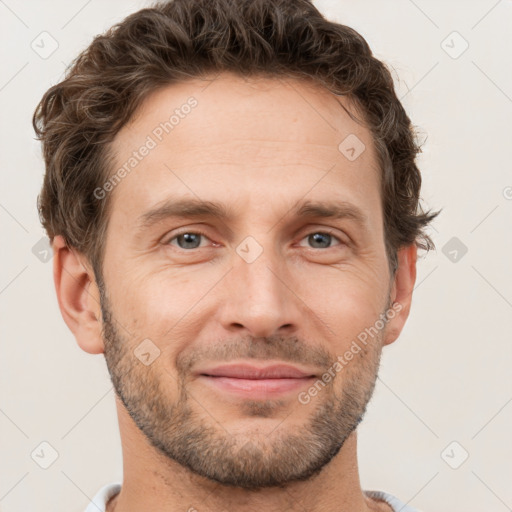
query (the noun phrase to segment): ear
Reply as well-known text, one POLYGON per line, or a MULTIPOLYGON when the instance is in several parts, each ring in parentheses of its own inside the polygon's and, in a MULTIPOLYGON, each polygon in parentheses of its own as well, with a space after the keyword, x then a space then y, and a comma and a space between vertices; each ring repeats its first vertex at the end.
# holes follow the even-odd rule
POLYGON ((104 353, 104 348, 102 334, 102 323, 99 291, 92 268, 86 258, 75 250, 67 245, 63 237, 59 235, 55 237, 52 245, 53 249, 53 273, 59 307, 64 320, 74 335, 79 346, 85 351, 92 354, 104 353))
POLYGON ((383 345, 387 345, 392 343, 397 339, 401 332, 409 315, 412 299, 412 295, 416 278, 417 247, 414 243, 399 250, 397 254, 398 258, 398 267, 395 274, 391 292, 391 308, 384 338, 383 345))

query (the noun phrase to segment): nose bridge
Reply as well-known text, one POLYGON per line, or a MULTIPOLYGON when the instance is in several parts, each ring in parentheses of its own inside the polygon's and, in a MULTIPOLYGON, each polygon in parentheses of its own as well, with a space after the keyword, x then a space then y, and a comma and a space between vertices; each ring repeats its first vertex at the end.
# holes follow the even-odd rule
POLYGON ((223 319, 226 327, 243 326, 255 337, 270 336, 284 326, 296 325, 298 314, 293 296, 286 283, 286 267, 272 243, 272 237, 270 233, 267 237, 259 237, 262 242, 251 236, 246 237, 236 248, 233 257, 233 270, 230 272, 226 306, 223 319))
POLYGON ((237 253, 240 259, 235 264, 237 273, 241 276, 242 280, 246 287, 247 295, 255 299, 258 297, 266 302, 276 300, 283 292, 283 285, 279 275, 282 266, 275 251, 267 244, 265 248, 253 239, 242 242, 237 249, 237 253))

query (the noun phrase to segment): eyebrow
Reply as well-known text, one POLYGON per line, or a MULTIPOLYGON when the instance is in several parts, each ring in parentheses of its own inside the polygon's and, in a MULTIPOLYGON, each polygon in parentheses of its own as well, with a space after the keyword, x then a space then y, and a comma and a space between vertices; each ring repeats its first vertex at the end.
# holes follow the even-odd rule
MULTIPOLYGON (((170 218, 213 218, 226 222, 232 220, 236 217, 234 212, 221 203, 189 198, 191 199, 169 199, 140 216, 137 223, 139 229, 144 230, 161 221, 170 218)), ((366 226, 368 219, 367 215, 355 205, 346 201, 307 201, 299 200, 283 217, 287 216, 291 212, 294 217, 301 219, 319 218, 330 219, 351 219, 362 227, 366 226)))

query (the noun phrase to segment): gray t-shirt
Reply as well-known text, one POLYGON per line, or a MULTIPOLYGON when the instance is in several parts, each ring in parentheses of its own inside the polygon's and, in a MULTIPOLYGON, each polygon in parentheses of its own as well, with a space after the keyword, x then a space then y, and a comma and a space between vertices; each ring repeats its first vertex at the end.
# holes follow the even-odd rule
MULTIPOLYGON (((106 505, 110 498, 119 493, 121 489, 121 482, 115 482, 106 485, 101 488, 94 497, 85 510, 85 512, 105 512, 106 505)), ((422 512, 417 509, 410 506, 404 503, 397 498, 389 494, 382 491, 370 490, 365 490, 364 493, 369 497, 384 501, 391 506, 394 512, 422 512)))

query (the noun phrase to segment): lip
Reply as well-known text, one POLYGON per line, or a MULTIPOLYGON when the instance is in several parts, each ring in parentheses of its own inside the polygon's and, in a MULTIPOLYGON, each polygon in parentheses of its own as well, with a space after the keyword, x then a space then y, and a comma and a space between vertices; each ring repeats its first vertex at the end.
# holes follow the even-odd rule
POLYGON ((313 372, 305 371, 293 366, 280 364, 270 365, 263 368, 245 364, 233 364, 231 365, 223 365, 201 370, 198 374, 200 380, 222 393, 231 393, 244 398, 263 399, 292 392, 308 385, 316 377, 313 372))
POLYGON ((200 370, 198 374, 214 377, 223 377, 252 380, 265 379, 299 379, 307 377, 315 377, 314 372, 305 371, 291 365, 277 364, 261 367, 245 364, 228 364, 200 370))

